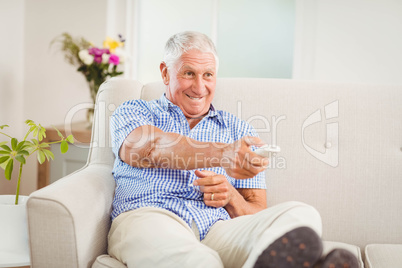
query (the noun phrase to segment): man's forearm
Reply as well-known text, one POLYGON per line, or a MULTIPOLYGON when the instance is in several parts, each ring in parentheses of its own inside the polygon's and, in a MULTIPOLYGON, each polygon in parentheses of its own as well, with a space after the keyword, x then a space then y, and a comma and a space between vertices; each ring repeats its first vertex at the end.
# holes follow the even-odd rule
POLYGON ((224 165, 224 150, 229 144, 220 143, 204 142, 197 141, 188 137, 175 133, 168 133, 152 126, 142 126, 131 132, 124 142, 120 150, 120 158, 128 164, 136 167, 151 168, 190 169, 194 169, 216 167, 224 165))

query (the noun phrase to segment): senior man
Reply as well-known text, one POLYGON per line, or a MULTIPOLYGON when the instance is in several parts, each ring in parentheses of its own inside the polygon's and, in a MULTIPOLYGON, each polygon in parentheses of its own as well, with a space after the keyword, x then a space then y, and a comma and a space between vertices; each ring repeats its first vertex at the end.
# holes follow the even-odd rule
MULTIPOLYGON (((182 32, 171 37, 167 42, 163 62, 159 65, 166 91, 159 99, 153 101, 135 100, 127 101, 117 108, 111 120, 111 128, 114 153, 116 157, 113 172, 116 184, 112 215, 113 222, 109 235, 109 254, 131 267, 313 267, 321 257, 322 249, 320 216, 313 207, 297 202, 288 202, 267 208, 264 171, 269 161, 252 151, 264 144, 252 127, 228 112, 218 110, 212 105, 215 89, 218 66, 218 59, 214 44, 206 35, 195 32, 182 32)), ((342 262, 343 267, 355 267, 355 261, 350 253, 338 250, 322 261, 326 266, 342 262)))

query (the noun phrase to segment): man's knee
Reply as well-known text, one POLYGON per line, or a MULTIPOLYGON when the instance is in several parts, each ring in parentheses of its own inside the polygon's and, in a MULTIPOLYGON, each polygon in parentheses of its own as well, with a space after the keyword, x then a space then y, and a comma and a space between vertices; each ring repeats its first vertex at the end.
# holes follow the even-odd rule
POLYGON ((267 211, 261 213, 273 213, 278 217, 282 218, 287 224, 294 225, 294 228, 305 226, 309 227, 316 231, 320 237, 322 233, 322 224, 321 217, 318 211, 312 206, 302 202, 294 201, 287 201, 289 202, 284 202, 276 205, 265 210, 267 211))
POLYGON ((316 231, 319 236, 323 235, 322 234, 322 220, 320 214, 316 208, 308 204, 302 202, 294 201, 289 201, 284 204, 290 207, 289 212, 291 212, 295 215, 296 215, 300 224, 311 228, 316 231))

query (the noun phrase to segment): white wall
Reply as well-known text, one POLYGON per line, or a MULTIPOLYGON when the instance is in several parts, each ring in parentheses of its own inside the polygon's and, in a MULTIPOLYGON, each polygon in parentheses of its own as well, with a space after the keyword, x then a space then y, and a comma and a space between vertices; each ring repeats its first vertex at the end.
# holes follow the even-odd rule
MULTIPOLYGON (((0 51, 1 55, 0 68, 0 124, 4 121, 13 121, 10 123, 19 125, 19 135, 26 130, 22 122, 29 118, 45 126, 64 124, 64 119, 69 110, 79 103, 91 101, 88 87, 83 75, 77 72, 76 68, 65 62, 61 53, 54 48, 50 48, 50 42, 57 36, 64 32, 68 32, 75 36, 82 36, 100 47, 106 35, 106 0, 71 0, 67 1, 59 0, 0 0, 0 35, 8 42, 0 42, 0 51)), ((37 166, 34 156, 25 167, 21 189, 21 194, 29 194, 37 188, 37 166)), ((1 173, 0 178, 0 194, 14 194, 16 179, 10 182, 6 181, 1 173)), ((84 110, 73 117, 74 121, 84 120, 85 116, 84 110)))
POLYGON ((23 52, 24 38, 23 34, 24 16, 24 0, 17 0, 13 1, 5 0, 0 0, 0 30, 2 42, 0 42, 0 125, 7 124, 13 127, 6 131, 16 134, 19 134, 22 129, 23 113, 23 101, 24 71, 23 64, 24 58, 23 52))
POLYGON ((341 0, 337 1, 327 0, 297 0, 295 59, 293 77, 297 79, 304 79, 361 83, 388 84, 402 84, 402 0, 341 0))
MULTIPOLYGON (((0 125, 6 124, 10 126, 2 131, 12 135, 21 135, 23 128, 24 86, 24 70, 23 66, 24 58, 23 52, 24 38, 24 33, 23 29, 24 23, 24 0, 17 0, 13 1, 5 0, 0 0, 0 33, 2 37, 2 42, 0 42, 0 125)), ((7 193, 11 194, 15 192, 15 183, 16 175, 14 173, 13 181, 7 181, 4 176, 4 172, 0 168, 0 194, 7 193)), ((7 139, 0 135, 0 142, 7 139)), ((15 173, 19 170, 15 167, 14 172, 15 173)))
MULTIPOLYGON (((67 1, 57 0, 30 0, 26 2, 25 25, 25 79, 25 86, 24 90, 26 103, 25 114, 33 120, 42 123, 42 125, 63 124, 65 115, 75 105, 82 102, 90 102, 89 90, 85 78, 81 73, 77 72, 75 67, 64 61, 62 53, 55 47, 50 47, 51 41, 62 33, 67 32, 74 36, 84 37, 100 47, 106 35, 106 0, 71 0, 67 1)), ((86 113, 82 110, 82 114, 77 114, 77 120, 84 119, 86 113)))

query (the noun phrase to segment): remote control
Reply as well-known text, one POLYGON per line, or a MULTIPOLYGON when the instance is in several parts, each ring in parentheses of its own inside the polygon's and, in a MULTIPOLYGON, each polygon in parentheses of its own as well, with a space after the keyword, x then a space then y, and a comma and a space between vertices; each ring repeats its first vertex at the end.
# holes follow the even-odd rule
POLYGON ((269 158, 270 157, 273 155, 275 155, 280 152, 280 148, 279 146, 265 145, 264 146, 257 148, 254 152, 259 155, 263 157, 269 158))

